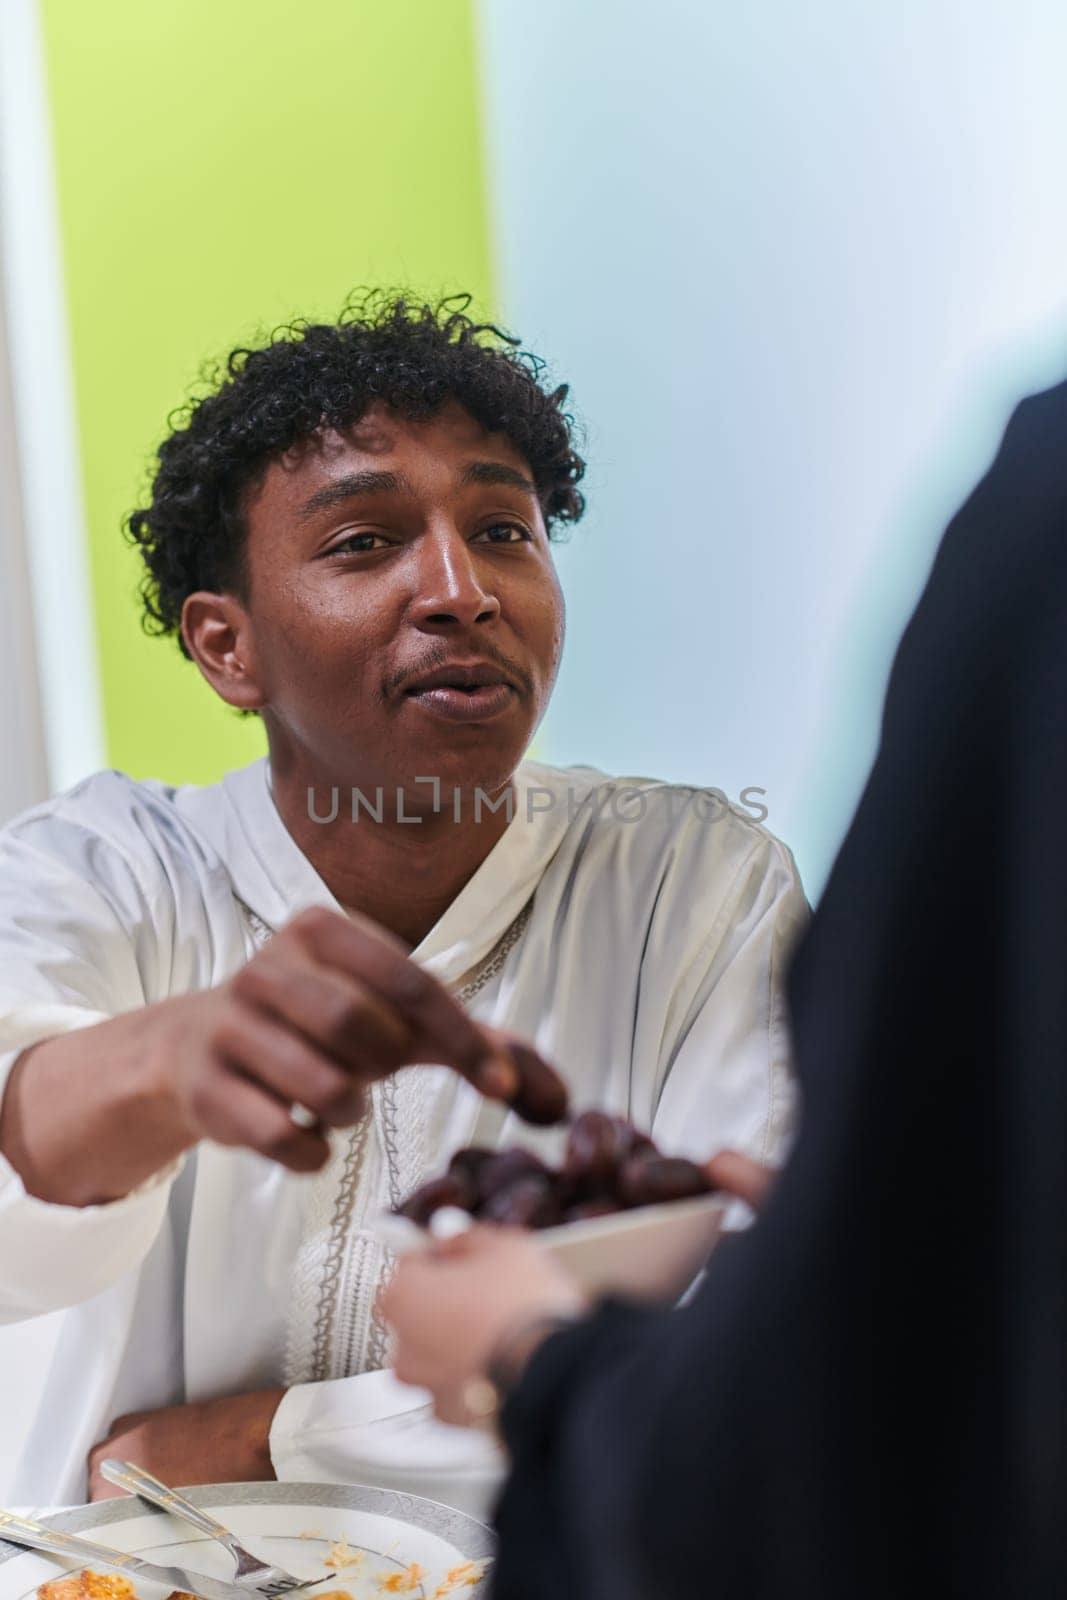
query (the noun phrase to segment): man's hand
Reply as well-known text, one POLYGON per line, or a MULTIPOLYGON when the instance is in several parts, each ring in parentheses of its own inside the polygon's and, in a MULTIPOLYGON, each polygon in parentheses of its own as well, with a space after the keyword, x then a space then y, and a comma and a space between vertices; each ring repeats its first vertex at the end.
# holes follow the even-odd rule
POLYGON ((216 1482, 266 1481, 275 1478, 269 1450, 270 1427, 285 1390, 279 1388, 123 1416, 115 1421, 107 1438, 95 1446, 88 1457, 90 1501, 121 1496, 124 1492, 100 1476, 99 1463, 109 1457, 128 1460, 152 1472, 169 1486, 177 1487, 216 1482))
POLYGON ((477 1024, 447 990, 409 957, 400 941, 372 922, 316 907, 299 915, 228 981, 206 992, 169 999, 32 1047, 17 1062, 0 1107, 0 1148, 35 1197, 82 1206, 122 1197, 201 1139, 250 1148, 300 1173, 319 1169, 328 1156, 325 1128, 355 1124, 363 1113, 365 1085, 408 1063, 437 1062, 453 1067, 484 1093, 510 1102, 531 1121, 553 1122, 565 1113, 567 1097, 562 1081, 528 1044, 477 1024), (308 1113, 304 1122, 293 1121, 294 1104, 308 1113))

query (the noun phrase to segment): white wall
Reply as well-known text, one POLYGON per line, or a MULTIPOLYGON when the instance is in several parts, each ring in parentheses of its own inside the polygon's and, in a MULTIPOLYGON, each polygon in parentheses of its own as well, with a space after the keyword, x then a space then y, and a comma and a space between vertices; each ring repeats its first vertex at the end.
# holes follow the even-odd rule
MULTIPOLYGON (((18 523, 18 605, 32 633, 49 793, 60 791, 106 764, 95 646, 68 329, 38 0, 0 0, 0 296, 7 334, 4 364, 10 375, 7 398, 15 433, 8 426, 3 466, 6 474, 14 473, 13 447, 17 441, 18 523)), ((19 809, 0 793, 0 821, 19 809)))
MULTIPOLYGON (((24 547, 24 529, 2 299, 0 295, 0 823, 48 795, 48 777, 31 616, 30 582, 24 547)), ((4 1351, 9 1364, 0 1371, 0 1504, 7 1504, 14 1466, 6 1442, 21 1437, 31 1417, 36 1398, 20 1378, 21 1354, 40 1346, 41 1340, 55 1338, 53 1320, 43 1319, 8 1333, 4 1351)))
MULTIPOLYGON (((0 823, 48 795, 48 775, 31 614, 30 580, 24 545, 24 523, 5 328, 4 305, 0 295, 0 823)), ((8 1364, 0 1370, 0 1504, 7 1504, 14 1469, 7 1441, 20 1438, 31 1417, 36 1397, 20 1377, 21 1352, 39 1348, 42 1340, 55 1338, 54 1319, 41 1319, 16 1330, 9 1330, 4 1349, 8 1364)))
MULTIPOLYGON (((0 0, 0 823, 104 763, 95 668, 66 336, 38 23, 34 0, 0 0)), ((37 1354, 58 1335, 58 1319, 45 1316, 5 1333, 6 1366, 0 1372, 0 1504, 10 1504, 14 1466, 12 1450, 31 1418, 38 1396, 24 1383, 21 1351, 37 1354)))
POLYGON ((47 773, 30 608, 29 574, 24 549, 22 508, 2 298, 0 298, 0 823, 47 794, 47 773))
POLYGON ((766 787, 771 826, 795 846, 810 891, 820 887, 871 757, 889 655, 947 517, 986 464, 1014 398, 1067 372, 1067 14, 1060 0, 900 0, 876 7, 837 0, 726 5, 725 0, 481 0, 483 75, 504 314, 534 349, 549 355, 590 427, 589 513, 558 558, 571 614, 566 662, 540 744, 546 758, 717 784, 735 796, 746 784, 766 787))

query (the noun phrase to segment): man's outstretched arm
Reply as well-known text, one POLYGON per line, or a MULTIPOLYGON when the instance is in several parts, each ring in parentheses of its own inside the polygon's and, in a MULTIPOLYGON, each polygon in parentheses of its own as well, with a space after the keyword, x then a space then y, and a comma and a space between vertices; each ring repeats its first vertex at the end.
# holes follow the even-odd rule
POLYGON ((327 909, 304 911, 227 982, 202 993, 174 997, 37 1044, 19 1057, 0 1107, 0 1151, 21 1178, 27 1193, 47 1202, 78 1206, 100 1205, 128 1194, 202 1139, 253 1149, 295 1171, 316 1171, 327 1158, 326 1127, 353 1125, 363 1113, 363 1086, 409 1062, 440 1062, 453 1067, 489 1096, 531 1102, 530 1112, 551 1121, 565 1108, 566 1095, 554 1074, 527 1049, 513 1051, 498 1036, 476 1025, 444 987, 410 960, 398 942, 369 922, 358 923, 327 909), (294 1104, 309 1112, 307 1124, 293 1120, 294 1104))

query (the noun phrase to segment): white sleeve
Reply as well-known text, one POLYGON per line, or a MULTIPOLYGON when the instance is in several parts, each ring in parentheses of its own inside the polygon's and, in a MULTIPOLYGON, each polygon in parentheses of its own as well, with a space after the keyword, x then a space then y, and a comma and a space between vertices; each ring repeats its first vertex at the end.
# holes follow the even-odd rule
POLYGON ((435 1419, 429 1392, 399 1382, 390 1370, 381 1370, 339 1379, 299 1385, 288 1390, 277 1410, 269 1438, 272 1460, 278 1480, 363 1483, 413 1493, 457 1508, 481 1520, 488 1520, 506 1471, 506 1454, 493 1435, 478 1430, 450 1426, 435 1419))
MULTIPOLYGON (((680 971, 666 1010, 668 1021, 663 1033, 658 1099, 654 1109, 653 1131, 662 1148, 703 1161, 725 1147, 737 1149, 762 1162, 777 1166, 784 1158, 796 1107, 784 981, 793 948, 809 917, 808 907, 790 854, 776 840, 764 834, 738 865, 726 896, 680 971)), ((740 1202, 728 1216, 727 1226, 736 1226, 750 1218, 740 1202)))
MULTIPOLYGON (((0 1098, 17 1057, 33 1043, 92 1024, 146 1003, 141 973, 147 937, 144 890, 129 864, 86 831, 39 810, 0 833, 0 1098)), ((17 1321, 81 1302, 108 1287, 145 1257, 162 1223, 171 1182, 182 1163, 175 1162, 127 1196, 102 1206, 76 1207, 47 1203, 28 1195, 18 1175, 7 1160, 0 1155, 0 1323, 17 1321)))

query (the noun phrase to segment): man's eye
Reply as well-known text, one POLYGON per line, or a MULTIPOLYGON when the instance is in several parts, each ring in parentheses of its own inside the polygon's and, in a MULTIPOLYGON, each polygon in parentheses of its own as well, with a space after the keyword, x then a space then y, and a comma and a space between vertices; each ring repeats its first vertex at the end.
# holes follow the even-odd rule
POLYGON ((529 532, 522 524, 509 522, 495 524, 476 535, 477 539, 485 538, 487 542, 500 543, 519 542, 532 538, 529 532))
POLYGON ((375 548, 374 541, 378 541, 380 546, 388 543, 380 534, 368 532, 350 535, 331 548, 330 554, 343 553, 363 553, 375 548))

